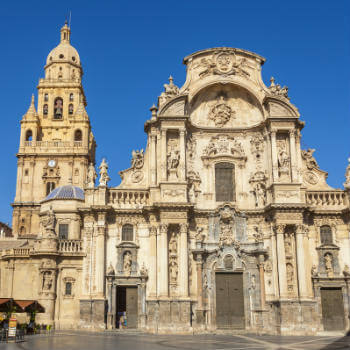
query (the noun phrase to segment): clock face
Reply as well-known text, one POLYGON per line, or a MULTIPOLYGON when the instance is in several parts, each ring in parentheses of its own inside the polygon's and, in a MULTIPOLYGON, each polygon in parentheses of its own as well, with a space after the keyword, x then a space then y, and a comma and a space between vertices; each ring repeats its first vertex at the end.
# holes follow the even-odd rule
POLYGON ((51 167, 55 167, 56 163, 56 161, 54 160, 49 160, 48 162, 48 166, 51 167))

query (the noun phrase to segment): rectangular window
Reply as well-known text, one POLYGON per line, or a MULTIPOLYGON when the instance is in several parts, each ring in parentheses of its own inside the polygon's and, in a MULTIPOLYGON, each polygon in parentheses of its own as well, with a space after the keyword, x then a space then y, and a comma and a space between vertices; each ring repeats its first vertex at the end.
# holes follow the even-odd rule
POLYGON ((230 163, 219 163, 215 165, 215 181, 216 201, 221 202, 229 202, 234 201, 234 165, 230 163))
POLYGON ((59 239, 68 239, 68 226, 70 225, 66 224, 59 224, 59 239))

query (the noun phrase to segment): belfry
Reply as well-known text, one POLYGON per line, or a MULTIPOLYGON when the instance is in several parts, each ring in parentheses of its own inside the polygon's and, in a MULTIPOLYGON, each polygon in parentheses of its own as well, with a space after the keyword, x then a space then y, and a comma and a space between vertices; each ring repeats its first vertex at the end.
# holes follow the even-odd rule
POLYGON ((288 95, 288 88, 279 84, 272 78, 268 87, 260 75, 265 58, 245 50, 223 47, 198 51, 184 58, 187 74, 185 84, 179 88, 171 76, 144 126, 148 139, 146 148, 132 151, 130 168, 120 171, 122 182, 118 187, 109 187, 110 176, 107 159, 95 164, 96 145, 86 108, 87 103, 82 84, 83 70, 78 52, 70 43, 70 27, 66 24, 61 28, 60 44, 49 53, 45 67, 45 77, 39 80, 37 105, 33 96, 28 110, 21 120, 16 191, 13 207, 13 237, 0 237, 0 297, 24 300, 37 300, 46 311, 36 315, 36 322, 53 325, 57 329, 95 329, 135 328, 150 332, 209 332, 221 329, 262 333, 304 335, 330 331, 345 331, 349 328, 350 250, 350 164, 347 169, 344 189, 333 189, 326 183, 327 173, 319 168, 312 149, 301 150, 300 139, 304 123, 288 95))

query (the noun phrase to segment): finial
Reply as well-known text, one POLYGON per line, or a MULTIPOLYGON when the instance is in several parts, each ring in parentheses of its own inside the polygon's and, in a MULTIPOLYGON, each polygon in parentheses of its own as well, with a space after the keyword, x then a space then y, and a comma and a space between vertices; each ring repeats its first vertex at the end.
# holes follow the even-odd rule
POLYGON ((64 24, 67 25, 68 23, 67 19, 66 19, 64 24))
POLYGON ((173 85, 173 77, 170 75, 168 79, 170 84, 173 85))
POLYGON ((273 76, 270 78, 271 85, 270 83, 270 87, 275 86, 275 80, 273 76))
POLYGON ((155 105, 154 103, 151 108, 150 109, 150 110, 152 114, 152 119, 156 119, 158 109, 155 105))
POLYGON ((31 98, 31 102, 26 114, 27 115, 29 115, 34 117, 36 115, 35 102, 34 94, 32 94, 31 98))

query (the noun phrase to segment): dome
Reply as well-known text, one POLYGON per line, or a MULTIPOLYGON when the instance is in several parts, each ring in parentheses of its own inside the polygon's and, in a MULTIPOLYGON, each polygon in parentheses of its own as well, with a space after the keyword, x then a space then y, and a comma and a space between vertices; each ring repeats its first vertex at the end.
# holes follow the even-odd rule
POLYGON ((67 200, 73 199, 80 200, 84 201, 84 192, 81 188, 71 185, 67 185, 59 187, 58 187, 51 191, 43 201, 53 200, 58 199, 69 199, 67 200))
POLYGON ((70 28, 65 24, 61 30, 61 40, 59 45, 52 50, 49 54, 47 58, 46 64, 48 65, 54 62, 71 63, 76 65, 80 65, 80 59, 79 55, 77 51, 70 43, 70 28))

